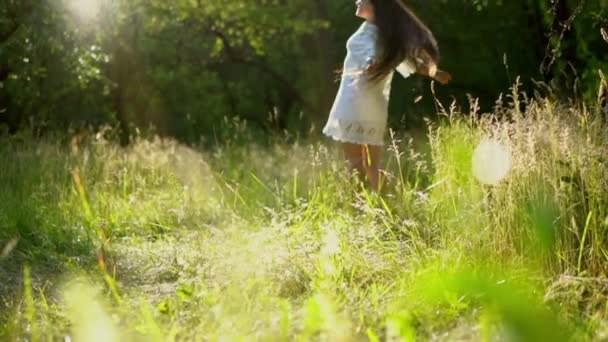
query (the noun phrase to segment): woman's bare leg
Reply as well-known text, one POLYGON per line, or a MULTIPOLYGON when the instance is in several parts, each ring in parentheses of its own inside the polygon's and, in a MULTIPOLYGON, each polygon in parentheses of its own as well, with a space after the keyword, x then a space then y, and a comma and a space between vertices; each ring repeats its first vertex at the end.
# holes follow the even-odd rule
POLYGON ((379 184, 380 186, 379 179, 380 153, 380 146, 372 145, 363 145, 364 166, 369 183, 373 191, 380 191, 379 184))
POLYGON ((364 145, 345 143, 343 146, 344 155, 351 171, 357 171, 362 178, 366 178, 373 191, 379 191, 379 167, 380 147, 372 145, 364 145))
POLYGON ((363 166, 363 160, 361 152, 361 145, 354 144, 348 143, 343 143, 343 149, 344 155, 350 172, 358 172, 358 177, 364 178, 365 174, 365 169, 363 166))

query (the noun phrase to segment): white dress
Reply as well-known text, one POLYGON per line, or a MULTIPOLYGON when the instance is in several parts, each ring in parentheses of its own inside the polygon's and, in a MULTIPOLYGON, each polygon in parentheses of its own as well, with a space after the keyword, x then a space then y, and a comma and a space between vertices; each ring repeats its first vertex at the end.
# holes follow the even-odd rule
MULTIPOLYGON (((324 134, 338 141, 357 144, 382 145, 386 129, 388 113, 388 105, 393 71, 383 79, 378 81, 370 81, 364 73, 367 67, 372 64, 377 54, 377 27, 371 23, 365 21, 349 39, 347 43, 347 51, 340 86, 330 113, 329 118, 323 130, 324 134)), ((397 71, 406 78, 415 71, 409 62, 405 61, 397 67, 397 71)))

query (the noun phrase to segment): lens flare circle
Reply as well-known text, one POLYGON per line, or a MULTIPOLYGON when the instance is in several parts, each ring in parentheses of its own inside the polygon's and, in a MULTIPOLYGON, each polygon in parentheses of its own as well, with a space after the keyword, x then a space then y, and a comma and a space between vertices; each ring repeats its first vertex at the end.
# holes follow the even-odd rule
POLYGON ((512 167, 512 162, 509 148, 497 141, 489 139, 484 139, 477 147, 474 152, 472 161, 473 173, 474 175, 481 183, 491 185, 496 185, 507 176, 512 167))

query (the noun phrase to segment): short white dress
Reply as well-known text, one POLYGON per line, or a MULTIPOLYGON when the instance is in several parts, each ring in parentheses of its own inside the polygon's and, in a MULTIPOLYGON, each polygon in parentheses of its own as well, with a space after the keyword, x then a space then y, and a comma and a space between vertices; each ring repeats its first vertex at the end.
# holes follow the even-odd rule
MULTIPOLYGON (((378 28, 373 24, 366 21, 359 28, 347 41, 347 53, 344 64, 340 87, 331 110, 328 120, 323 130, 324 134, 338 141, 363 145, 383 145, 388 115, 388 105, 393 71, 383 79, 376 81, 370 81, 365 73, 366 68, 372 64, 378 52, 377 46, 378 28)), ((404 61, 395 69, 406 78, 415 70, 408 61, 404 61)))

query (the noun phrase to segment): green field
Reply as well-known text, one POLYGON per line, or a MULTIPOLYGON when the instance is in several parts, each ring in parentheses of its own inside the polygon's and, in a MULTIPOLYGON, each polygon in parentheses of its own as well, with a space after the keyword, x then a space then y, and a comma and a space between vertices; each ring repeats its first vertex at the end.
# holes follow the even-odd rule
POLYGON ((2 139, 0 148, 0 341, 292 341, 368 341, 455 340, 518 341, 608 340, 608 190, 608 128, 596 111, 539 99, 522 104, 501 106, 491 115, 448 113, 423 134, 395 134, 385 153, 386 184, 380 194, 368 192, 345 173, 338 147, 327 141, 295 141, 273 136, 261 142, 240 122, 231 123, 229 135, 236 137, 212 148, 186 146, 170 140, 141 137, 124 149, 113 142, 111 133, 34 137, 25 133, 2 139), (509 151, 512 168, 496 185, 483 185, 475 176, 474 153, 479 143, 491 138, 509 151))

